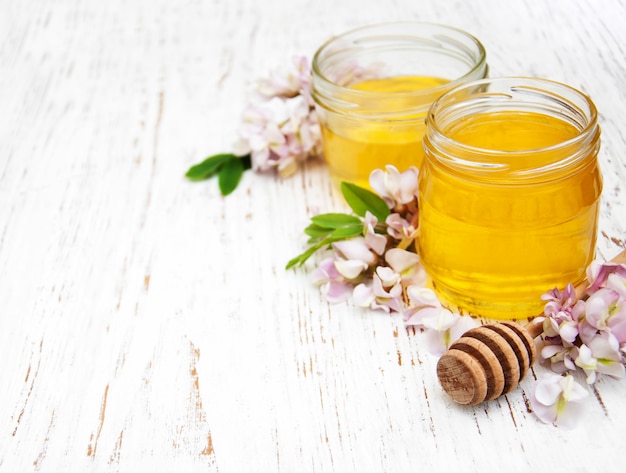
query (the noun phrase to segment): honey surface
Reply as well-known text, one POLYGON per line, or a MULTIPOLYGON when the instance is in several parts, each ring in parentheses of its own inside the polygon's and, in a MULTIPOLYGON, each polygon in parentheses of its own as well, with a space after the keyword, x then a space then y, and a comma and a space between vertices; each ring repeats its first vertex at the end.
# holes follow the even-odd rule
MULTIPOLYGON (((352 182, 367 188, 369 175, 376 168, 384 169, 386 164, 394 164, 401 172, 412 166, 420 167, 423 155, 421 142, 425 128, 423 111, 418 114, 398 117, 394 119, 378 118, 365 119, 347 116, 333 119, 322 125, 324 144, 324 150, 332 178, 337 183, 344 181, 352 182)), ((404 76, 379 79, 371 79, 352 85, 351 88, 364 91, 388 93, 387 98, 377 99, 383 115, 393 106, 394 94, 438 87, 449 81, 440 78, 413 76, 404 76), (385 106, 388 97, 389 107, 385 106)), ((423 107, 424 103, 415 103, 416 108, 423 107)))

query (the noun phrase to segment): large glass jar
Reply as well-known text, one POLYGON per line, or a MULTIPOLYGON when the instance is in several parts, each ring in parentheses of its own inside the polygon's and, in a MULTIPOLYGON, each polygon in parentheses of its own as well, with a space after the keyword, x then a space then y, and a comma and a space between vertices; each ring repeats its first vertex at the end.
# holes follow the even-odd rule
POLYGON ((602 180, 597 158, 600 143, 600 133, 595 106, 586 95, 566 85, 536 78, 498 78, 478 81, 458 87, 439 98, 429 111, 424 142, 425 157, 419 176, 419 250, 423 264, 442 298, 463 311, 493 319, 523 318, 541 314, 543 303, 539 296, 553 288, 581 282, 594 255, 602 180))
POLYGON ((462 83, 485 77, 487 73, 486 55, 482 44, 468 33, 448 26, 418 22, 398 22, 368 26, 353 30, 332 39, 321 46, 315 54, 312 65, 312 93, 322 128, 324 152, 333 182, 349 181, 367 187, 370 171, 392 163, 401 171, 421 164, 423 154, 421 142, 424 131, 424 121, 427 110, 434 100, 446 91, 462 83))

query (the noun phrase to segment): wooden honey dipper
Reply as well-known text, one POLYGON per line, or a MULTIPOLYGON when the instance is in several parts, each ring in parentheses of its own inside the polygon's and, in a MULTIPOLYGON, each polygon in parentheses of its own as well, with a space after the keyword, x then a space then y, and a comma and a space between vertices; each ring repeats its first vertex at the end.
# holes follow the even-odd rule
MULTIPOLYGON (((468 331, 450 346, 449 350, 439 359, 437 366, 437 374, 441 385, 445 392, 457 403, 471 406, 494 399, 513 390, 524 377, 532 365, 536 357, 534 339, 543 332, 542 320, 531 322, 525 327, 512 322, 504 322, 483 325, 468 331)), ((588 284, 584 281, 575 288, 577 298, 583 298, 588 284)), ((626 249, 609 262, 626 265, 626 249)))

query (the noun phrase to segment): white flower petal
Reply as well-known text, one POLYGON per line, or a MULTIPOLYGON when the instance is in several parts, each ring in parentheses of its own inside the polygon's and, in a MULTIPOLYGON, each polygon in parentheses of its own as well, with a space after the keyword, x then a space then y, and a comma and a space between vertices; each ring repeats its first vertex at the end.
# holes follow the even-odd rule
POLYGON ((340 255, 349 260, 358 260, 368 264, 369 265, 374 263, 376 257, 367 246, 363 237, 356 237, 348 240, 343 240, 333 243, 333 247, 340 255))
POLYGON ((440 307, 435 316, 425 317, 423 318, 422 322, 425 327, 428 328, 440 331, 444 331, 447 330, 455 324, 457 320, 460 316, 451 312, 451 311, 445 308, 440 307))
POLYGON ((367 269, 367 264, 361 261, 357 260, 336 260, 334 263, 336 270, 345 278, 351 280, 357 278, 363 271, 367 269))
POLYGON ((530 400, 533 411, 538 418, 543 422, 549 424, 554 423, 557 417, 556 406, 554 405, 549 405, 547 406, 538 402, 535 397, 531 396, 530 400))
POLYGON ((372 288, 363 283, 356 286, 353 291, 353 300, 356 305, 362 307, 369 307, 373 303, 375 298, 373 293, 372 288))
POLYGON ((557 412, 557 416, 554 422, 557 425, 562 428, 569 429, 575 428, 578 424, 581 418, 582 411, 583 405, 578 403, 574 404, 568 403, 561 412, 557 412))
POLYGON ((398 248, 392 248, 386 252, 385 259, 390 266, 398 273, 403 273, 418 264, 420 260, 419 256, 413 252, 398 248))
POLYGON ((569 343, 573 343, 578 335, 578 328, 577 323, 572 321, 568 321, 561 324, 559 328, 559 333, 562 339, 569 343))
POLYGON ((369 182, 370 186, 375 193, 382 197, 386 194, 386 190, 384 182, 385 177, 384 176, 384 171, 381 169, 374 169, 370 174, 369 178, 369 182))
POLYGON ((449 328, 450 334, 450 343, 454 342, 460 338, 469 330, 477 327, 481 325, 479 321, 471 316, 463 315, 464 316, 459 316, 453 326, 449 328))
POLYGON ((440 356, 444 354, 448 347, 445 341, 445 333, 434 329, 427 329, 424 333, 424 338, 425 346, 428 352, 436 356, 440 356))
POLYGON ((597 371, 604 374, 617 378, 623 378, 625 375, 625 369, 624 365, 617 361, 611 361, 599 360, 597 367, 597 371))
POLYGON ((536 384, 534 395, 537 401, 544 406, 548 406, 553 405, 557 402, 563 391, 561 384, 561 380, 563 377, 559 375, 551 373, 546 373, 540 377, 536 384))
POLYGON ((321 286, 321 291, 327 299, 329 303, 335 303, 342 302, 348 299, 353 291, 353 287, 351 284, 342 282, 336 282, 330 281, 321 286))
POLYGON ((378 266, 376 269, 376 273, 380 279, 383 287, 388 287, 393 286, 400 281, 400 275, 398 274, 390 267, 378 266))
POLYGON ((441 307, 441 304, 433 290, 426 288, 415 286, 409 286, 407 289, 407 294, 414 305, 418 306, 422 306, 441 307))
POLYGON ((366 244, 379 255, 381 255, 384 253, 387 243, 387 239, 384 235, 376 233, 372 231, 367 233, 365 237, 366 244))

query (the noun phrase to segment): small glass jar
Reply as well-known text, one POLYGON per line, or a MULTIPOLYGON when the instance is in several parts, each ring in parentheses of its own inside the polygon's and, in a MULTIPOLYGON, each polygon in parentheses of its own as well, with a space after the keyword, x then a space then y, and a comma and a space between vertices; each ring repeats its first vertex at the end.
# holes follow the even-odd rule
POLYGON ((594 255, 602 180, 597 158, 600 145, 600 133, 595 105, 587 96, 567 85, 537 78, 501 78, 481 80, 455 88, 435 101, 428 114, 424 144, 425 156, 419 177, 419 249, 421 260, 439 295, 451 305, 465 312, 494 319, 519 319, 539 315, 544 304, 539 296, 551 289, 581 282, 594 255))
POLYGON ((318 49, 312 63, 312 92, 322 129, 324 152, 333 182, 349 181, 367 188, 370 171, 392 163, 401 171, 421 164, 423 154, 421 142, 425 128, 424 120, 429 107, 436 98, 454 86, 487 76, 486 53, 481 43, 468 33, 448 26, 419 22, 398 22, 361 27, 329 40, 318 49))

